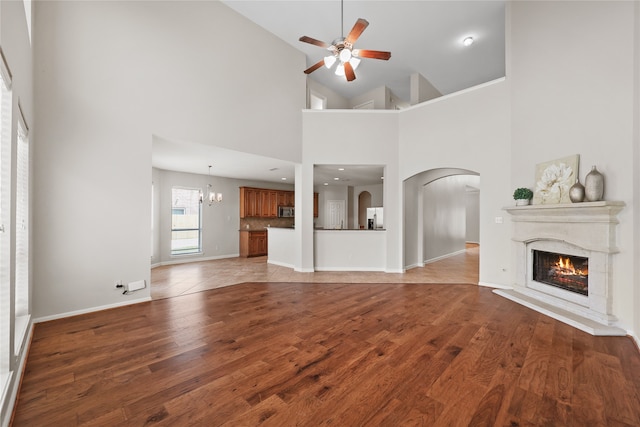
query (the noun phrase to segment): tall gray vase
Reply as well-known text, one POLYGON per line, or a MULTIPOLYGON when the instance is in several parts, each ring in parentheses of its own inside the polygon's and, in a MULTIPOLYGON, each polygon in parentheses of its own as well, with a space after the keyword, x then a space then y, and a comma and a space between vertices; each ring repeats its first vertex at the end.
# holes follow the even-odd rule
POLYGON ((585 197, 586 201, 598 201, 602 200, 604 189, 604 177, 596 168, 596 166, 592 166, 592 170, 586 175, 585 182, 585 197))

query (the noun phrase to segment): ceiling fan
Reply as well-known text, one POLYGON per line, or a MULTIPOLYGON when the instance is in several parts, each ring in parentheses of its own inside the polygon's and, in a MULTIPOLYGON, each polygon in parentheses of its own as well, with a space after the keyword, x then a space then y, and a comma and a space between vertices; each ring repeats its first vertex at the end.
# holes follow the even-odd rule
MULTIPOLYGON (((315 45, 329 50, 330 54, 304 71, 305 74, 309 74, 323 66, 323 65, 330 69, 335 63, 338 63, 335 74, 339 76, 345 75, 347 81, 353 81, 356 77, 354 72, 360 62, 360 58, 369 58, 383 60, 387 60, 391 58, 391 53, 386 51, 369 50, 361 49, 354 49, 353 45, 370 23, 366 19, 359 18, 345 39, 344 35, 334 40, 331 44, 306 36, 299 37, 299 41, 315 45)), ((343 19, 343 3, 341 0, 341 27, 344 28, 343 19)))

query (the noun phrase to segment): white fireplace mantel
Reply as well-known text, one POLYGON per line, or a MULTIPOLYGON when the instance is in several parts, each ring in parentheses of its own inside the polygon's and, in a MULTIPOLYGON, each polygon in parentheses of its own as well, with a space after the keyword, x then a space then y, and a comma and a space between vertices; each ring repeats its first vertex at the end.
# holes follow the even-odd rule
POLYGON ((522 242, 544 239, 560 240, 590 250, 608 253, 619 253, 616 243, 616 226, 618 222, 617 215, 625 206, 625 202, 600 201, 569 204, 516 206, 503 208, 511 215, 511 219, 514 224, 512 240, 522 242))
POLYGON ((514 260, 515 282, 512 290, 497 290, 493 292, 595 335, 625 335, 624 330, 613 326, 617 319, 611 314, 613 271, 612 256, 618 252, 616 230, 618 222, 617 215, 625 206, 624 202, 602 201, 571 204, 515 206, 504 208, 511 216, 513 226, 512 239, 514 246, 514 260), (531 249, 547 245, 552 248, 562 247, 569 251, 564 253, 571 254, 571 250, 577 251, 576 255, 589 255, 589 298, 581 297, 577 298, 552 289, 547 290, 531 279, 531 249))

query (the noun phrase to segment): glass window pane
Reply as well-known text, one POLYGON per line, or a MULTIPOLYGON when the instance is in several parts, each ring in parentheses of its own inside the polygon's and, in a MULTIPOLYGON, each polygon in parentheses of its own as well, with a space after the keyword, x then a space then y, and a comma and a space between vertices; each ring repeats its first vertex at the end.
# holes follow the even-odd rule
POLYGON ((173 187, 172 190, 172 228, 171 255, 179 255, 197 253, 201 252, 201 189, 173 187))

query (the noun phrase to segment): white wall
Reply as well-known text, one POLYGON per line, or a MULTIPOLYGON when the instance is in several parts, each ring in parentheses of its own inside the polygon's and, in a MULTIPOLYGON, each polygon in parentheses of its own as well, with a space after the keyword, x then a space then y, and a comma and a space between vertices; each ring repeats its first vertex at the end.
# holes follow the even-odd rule
POLYGON ((480 193, 477 186, 469 185, 465 194, 466 228, 466 234, 465 239, 467 243, 480 243, 480 231, 479 226, 480 222, 480 218, 479 214, 480 210, 480 193))
MULTIPOLYGON (((314 91, 317 94, 324 96, 326 99, 326 109, 349 109, 350 107, 348 99, 340 95, 334 91, 319 83, 315 81, 308 77, 307 82, 308 92, 314 91)), ((309 107, 308 103, 306 107, 309 107)))
POLYGON ((638 224, 634 203, 634 172, 640 165, 634 163, 634 148, 639 144, 637 130, 640 113, 638 109, 638 62, 633 60, 640 54, 640 39, 638 35, 638 2, 613 1, 585 2, 515 2, 511 4, 509 76, 511 83, 512 110, 512 154, 509 159, 512 184, 528 183, 532 188, 535 183, 534 170, 536 164, 576 153, 580 154, 580 179, 584 184, 584 177, 593 164, 605 175, 605 199, 622 201, 628 204, 619 215, 618 238, 620 253, 613 256, 614 271, 613 312, 620 320, 620 325, 628 330, 640 331, 640 311, 636 304, 640 288, 634 268, 639 256, 634 247, 634 229, 638 224))
POLYGON ((510 203, 512 191, 510 181, 510 132, 509 85, 502 79, 490 83, 432 100, 405 110, 400 115, 400 154, 401 178, 406 181, 403 191, 405 195, 405 256, 404 263, 407 267, 419 265, 421 261, 421 241, 415 236, 422 236, 421 217, 415 213, 422 202, 413 192, 421 191, 418 187, 426 182, 420 173, 433 170, 439 173, 441 168, 456 168, 478 173, 481 177, 480 208, 480 283, 508 285, 510 281, 510 225, 502 208, 510 203), (505 217, 503 224, 495 224, 495 216, 505 217))
POLYGON ((386 87, 382 86, 383 87, 376 88, 358 96, 356 96, 349 100, 350 108, 355 108, 363 104, 368 102, 373 101, 373 107, 370 109, 388 109, 388 104, 390 91, 386 87))
POLYGON ((431 84, 431 82, 419 73, 413 73, 410 77, 410 104, 413 105, 420 103, 442 96, 441 92, 431 84))
POLYGON ((467 196, 466 186, 473 184, 479 187, 479 176, 456 175, 441 178, 431 182, 423 187, 423 234, 424 258, 425 262, 436 260, 456 253, 465 250, 466 246, 467 226, 467 196))
POLYGON ((36 224, 34 272, 35 281, 34 312, 38 318, 126 303, 149 297, 149 288, 126 297, 112 287, 114 280, 149 280, 151 198, 150 191, 152 134, 172 139, 212 144, 288 160, 300 160, 301 111, 305 101, 304 54, 246 20, 220 2, 50 2, 34 2, 35 87, 38 146, 35 152, 36 224), (224 67, 219 46, 246 43, 252 46, 252 55, 246 55, 243 49, 224 49, 224 67), (260 62, 259 76, 255 74, 255 64, 260 62))
MULTIPOLYGON (((385 215, 386 241, 386 271, 398 272, 402 270, 402 204, 401 183, 399 179, 397 142, 398 134, 398 116, 396 112, 383 110, 319 111, 305 110, 303 114, 303 169, 312 170, 314 164, 329 164, 378 165, 385 165, 384 196, 385 215)), ((312 229, 302 230, 302 251, 306 265, 312 263, 313 245, 312 229)), ((306 207, 311 206, 312 200, 307 200, 306 207)), ((305 184, 312 189, 312 183, 305 184)))

